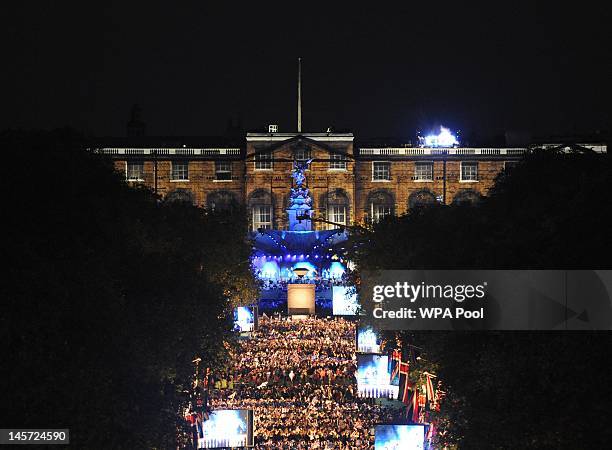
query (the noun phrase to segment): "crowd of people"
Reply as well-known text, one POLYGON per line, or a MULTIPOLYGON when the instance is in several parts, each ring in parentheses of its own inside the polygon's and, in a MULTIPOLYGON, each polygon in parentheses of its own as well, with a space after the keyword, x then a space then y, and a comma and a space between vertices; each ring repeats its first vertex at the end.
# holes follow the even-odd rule
POLYGON ((289 279, 279 278, 269 278, 263 277, 260 270, 256 275, 262 296, 259 302, 260 311, 270 313, 277 311, 282 310, 287 301, 287 292, 289 284, 298 284, 302 283, 315 284, 317 310, 326 314, 331 314, 333 309, 331 289, 335 286, 345 286, 350 283, 347 273, 334 278, 319 278, 315 279, 294 277, 289 279))
POLYGON ((212 410, 245 408, 254 410, 255 424, 255 448, 287 450, 301 449, 342 450, 371 449, 374 441, 373 424, 393 421, 393 412, 378 405, 372 400, 358 398, 356 384, 355 323, 337 318, 332 319, 272 317, 264 316, 260 318, 258 330, 253 333, 250 339, 241 341, 232 353, 232 360, 227 372, 216 375, 210 390, 209 405, 212 410))
POLYGON ((306 283, 315 285, 315 290, 320 291, 326 289, 330 289, 334 286, 345 286, 349 281, 347 275, 343 275, 333 278, 327 278, 323 277, 314 279, 306 278, 300 278, 296 276, 291 278, 267 278, 262 276, 261 271, 257 271, 256 277, 259 281, 259 287, 263 290, 274 290, 287 291, 289 284, 295 284, 306 283))

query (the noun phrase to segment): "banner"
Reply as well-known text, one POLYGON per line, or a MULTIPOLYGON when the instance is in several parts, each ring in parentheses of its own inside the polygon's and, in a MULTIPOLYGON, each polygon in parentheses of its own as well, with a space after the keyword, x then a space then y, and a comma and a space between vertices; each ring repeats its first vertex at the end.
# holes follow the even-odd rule
POLYGON ((423 270, 395 271, 363 272, 360 294, 360 301, 367 321, 382 330, 612 330, 612 270, 423 270))

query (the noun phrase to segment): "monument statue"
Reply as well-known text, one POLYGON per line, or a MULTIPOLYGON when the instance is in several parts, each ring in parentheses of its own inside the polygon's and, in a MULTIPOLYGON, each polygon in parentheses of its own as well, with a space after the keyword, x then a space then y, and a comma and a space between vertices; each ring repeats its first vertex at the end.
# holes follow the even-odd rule
POLYGON ((304 185, 306 178, 304 173, 308 168, 313 159, 310 159, 306 161, 294 161, 292 173, 292 176, 297 187, 300 187, 304 185))
POLYGON ((291 175, 294 181, 294 187, 291 188, 290 199, 290 204, 287 211, 289 220, 289 231, 311 231, 312 228, 310 219, 311 215, 311 210, 312 200, 309 194, 309 190, 306 186, 306 178, 305 173, 313 159, 305 161, 295 161, 293 167, 291 175))

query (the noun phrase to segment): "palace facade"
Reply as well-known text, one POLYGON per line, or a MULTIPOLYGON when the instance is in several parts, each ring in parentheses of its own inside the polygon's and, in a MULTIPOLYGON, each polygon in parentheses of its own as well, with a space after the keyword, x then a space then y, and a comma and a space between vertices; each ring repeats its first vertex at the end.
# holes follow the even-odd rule
MULTIPOLYGON (((313 222, 314 229, 325 229, 377 220, 389 214, 402 214, 421 204, 440 202, 445 204, 475 202, 486 195, 500 173, 510 170, 527 152, 528 148, 467 148, 463 147, 435 148, 404 146, 355 146, 353 133, 279 133, 272 126, 269 133, 247 133, 246 138, 231 145, 194 138, 144 139, 123 145, 101 145, 93 151, 112 157, 116 169, 124 173, 129 184, 144 184, 155 190, 166 201, 186 201, 205 208, 224 208, 234 202, 246 205, 252 229, 287 229, 288 198, 292 181, 291 172, 294 161, 313 160, 306 174, 315 218, 325 220, 313 222)), ((589 149, 606 152, 605 147, 591 145, 589 149)))

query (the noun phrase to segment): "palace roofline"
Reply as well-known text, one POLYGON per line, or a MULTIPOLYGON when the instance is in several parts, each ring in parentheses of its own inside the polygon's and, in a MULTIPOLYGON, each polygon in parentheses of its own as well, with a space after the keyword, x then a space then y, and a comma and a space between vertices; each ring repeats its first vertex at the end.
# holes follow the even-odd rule
POLYGON ((253 133, 249 132, 240 136, 159 136, 113 137, 94 138, 88 147, 98 153, 113 155, 141 155, 164 156, 168 155, 205 157, 226 156, 240 157, 244 155, 248 143, 269 143, 273 149, 285 142, 302 138, 306 141, 320 141, 323 148, 328 148, 324 143, 338 142, 353 143, 355 158, 378 156, 390 157, 447 156, 461 156, 480 155, 484 156, 521 155, 532 148, 559 149, 567 151, 591 151, 597 153, 607 153, 607 143, 598 141, 580 141, 554 140, 535 142, 525 146, 480 146, 458 147, 421 147, 389 141, 354 142, 354 135, 350 133, 253 133))
POLYGON ((244 133, 240 136, 139 136, 121 137, 111 136, 96 138, 92 138, 92 147, 136 148, 241 148, 245 146, 244 133))
POLYGON ((250 133, 246 133, 246 142, 253 142, 262 141, 266 142, 283 141, 298 137, 300 136, 314 140, 349 142, 353 142, 354 138, 353 133, 344 133, 324 132, 312 133, 308 132, 294 133, 282 133, 278 132, 274 133, 250 133))

